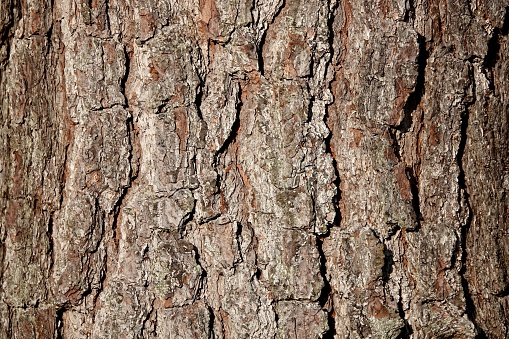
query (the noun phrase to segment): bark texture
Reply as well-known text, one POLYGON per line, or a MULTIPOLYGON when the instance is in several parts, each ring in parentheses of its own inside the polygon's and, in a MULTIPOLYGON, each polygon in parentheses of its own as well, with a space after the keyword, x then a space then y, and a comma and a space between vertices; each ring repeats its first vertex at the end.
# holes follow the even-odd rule
POLYGON ((0 0, 0 338, 509 338, 509 0, 161 0, 0 0))

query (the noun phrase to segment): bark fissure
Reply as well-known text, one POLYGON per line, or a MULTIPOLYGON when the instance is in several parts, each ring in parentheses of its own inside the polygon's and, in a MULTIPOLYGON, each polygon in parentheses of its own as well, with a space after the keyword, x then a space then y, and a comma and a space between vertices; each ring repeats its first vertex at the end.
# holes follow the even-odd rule
POLYGON ((50 277, 52 274, 53 268, 55 260, 54 246, 55 246, 54 242, 53 225, 54 212, 53 211, 49 213, 49 218, 47 227, 48 247, 48 253, 50 257, 50 261, 48 271, 50 277))
POLYGON ((459 271, 465 304, 465 311, 469 319, 474 325, 476 332, 476 339, 482 339, 487 338, 486 332, 476 323, 476 308, 469 287, 469 283, 465 275, 467 267, 467 258, 468 254, 467 247, 467 235, 471 226, 473 218, 473 211, 469 199, 469 195, 463 165, 463 158, 468 136, 467 132, 469 123, 470 107, 475 104, 476 94, 475 80, 473 74, 469 74, 472 82, 472 100, 465 103, 465 107, 461 114, 461 123, 460 128, 461 136, 456 157, 456 161, 459 169, 458 180, 458 202, 459 206, 465 205, 467 212, 467 217, 465 223, 461 225, 460 237, 461 255, 461 267, 459 271))
POLYGON ((402 328, 400 333, 396 339, 409 339, 413 333, 413 331, 412 327, 408 321, 406 317, 406 314, 403 305, 402 300, 403 300, 401 284, 400 282, 400 286, 398 290, 398 298, 397 305, 398 313, 399 317, 403 320, 404 324, 404 327, 402 328))
MULTIPOLYGON (((239 90, 237 95, 235 108, 236 112, 235 119, 233 123, 229 134, 227 138, 223 143, 219 149, 215 152, 214 157, 214 164, 217 174, 218 158, 222 155, 227 151, 231 144, 235 143, 237 139, 238 134, 240 127, 240 113, 243 105, 242 100, 242 87, 239 83, 239 90)), ((220 186, 220 183, 217 184, 220 186)))
POLYGON ((124 108, 129 108, 129 99, 126 92, 126 85, 130 74, 131 64, 131 57, 125 46, 123 46, 124 60, 124 64, 125 70, 123 75, 120 80, 120 91, 122 94, 124 98, 124 108))
POLYGON ((63 327, 63 315, 65 311, 65 308, 62 307, 62 308, 57 309, 56 313, 55 326, 55 338, 58 339, 62 339, 64 338, 63 327))
POLYGON ((421 222, 423 219, 420 208, 419 191, 419 185, 418 178, 413 168, 406 167, 405 172, 409 181, 410 185, 410 189, 412 196, 412 206, 415 214, 416 228, 409 228, 408 230, 418 231, 421 227, 421 222))
POLYGON ((20 4, 16 2, 15 6, 14 4, 9 7, 9 18, 7 23, 4 27, 3 31, 0 32, 0 49, 4 44, 5 48, 5 59, 0 59, 0 67, 5 69, 11 58, 11 49, 12 41, 14 38, 13 29, 15 28, 15 24, 21 19, 20 8, 20 4))
POLYGON ((286 5, 286 0, 282 0, 280 5, 277 9, 274 15, 264 28, 262 33, 259 38, 256 48, 257 59, 258 65, 258 72, 259 70, 261 76, 263 77, 265 72, 263 52, 263 47, 264 47, 267 34, 269 28, 271 24, 273 24, 275 20, 279 15, 283 9, 286 5))
POLYGON ((404 116, 400 124, 395 128, 402 133, 407 133, 411 127, 413 122, 415 112, 421 103, 425 90, 425 76, 428 59, 430 54, 427 48, 425 39, 422 35, 418 34, 417 40, 419 47, 419 52, 417 58, 417 76, 414 91, 409 95, 403 108, 404 116))
MULTIPOLYGON (((145 330, 147 328, 147 324, 149 321, 153 313, 156 312, 154 305, 154 300, 152 300, 152 301, 150 304, 150 308, 149 308, 147 313, 142 322, 141 331, 140 335, 142 339, 143 338, 147 337, 147 333, 146 335, 145 330)), ((157 335, 157 332, 153 331, 154 335, 157 335)))
POLYGON ((320 260, 320 273, 322 277, 324 285, 318 300, 320 305, 327 313, 327 320, 328 328, 327 332, 323 334, 323 339, 329 339, 333 338, 336 334, 335 322, 334 313, 334 304, 332 298, 332 294, 333 292, 327 276, 326 261, 327 259, 324 253, 322 248, 323 238, 316 236, 316 242, 320 260))
POLYGON ((209 312, 208 331, 208 339, 214 339, 216 338, 215 336, 214 329, 215 315, 213 309, 208 305, 207 304, 207 308, 209 312))
MULTIPOLYGON (((419 47, 419 52, 417 58, 417 75, 413 91, 408 97, 403 108, 404 115, 400 123, 396 126, 389 126, 389 134, 391 138, 395 156, 400 163, 402 160, 401 148, 399 140, 403 134, 408 133, 413 125, 417 125, 415 121, 415 115, 419 107, 422 103, 422 99, 425 93, 425 77, 428 60, 430 53, 427 48, 425 39, 422 35, 418 34, 417 40, 419 47)), ((410 190, 412 197, 411 201, 415 217, 416 226, 412 228, 408 228, 408 231, 418 231, 421 226, 421 222, 423 219, 420 207, 419 190, 419 175, 414 167, 405 166, 405 173, 410 186, 410 190)), ((416 11, 411 0, 411 10, 416 11)), ((421 127, 418 126, 419 130, 416 134, 419 136, 421 127)), ((419 147, 418 141, 415 146, 419 147)), ((416 153, 419 154, 419 149, 416 153)))
MULTIPOLYGON (((340 182, 340 178, 336 160, 331 145, 333 134, 328 125, 329 113, 331 102, 324 107, 325 111, 323 117, 323 121, 328 130, 328 135, 324 138, 325 152, 331 157, 334 174, 334 179, 332 183, 336 191, 332 199, 334 211, 334 218, 332 222, 328 227, 327 233, 322 236, 316 236, 316 242, 319 255, 320 265, 320 273, 322 277, 324 285, 318 300, 322 308, 327 314, 327 320, 328 330, 323 334, 322 338, 327 339, 333 338, 337 335, 333 295, 334 292, 330 283, 327 271, 327 258, 323 250, 323 242, 325 238, 330 237, 330 227, 339 227, 341 222, 341 213, 339 205, 341 197, 340 182)), ((329 52, 328 59, 326 63, 326 67, 332 67, 332 62, 334 54, 334 29, 333 27, 337 9, 339 5, 336 1, 332 6, 330 0, 327 3, 329 9, 327 21, 328 37, 327 41, 329 52)), ((307 123, 311 122, 313 117, 312 110, 315 99, 312 95, 308 108, 308 114, 307 123)), ((313 199, 313 209, 316 216, 315 202, 313 199)), ((330 89, 330 81, 326 86, 330 89)))
POLYGON ((483 67, 485 71, 485 74, 489 81, 489 88, 493 91, 495 91, 495 83, 493 73, 493 69, 498 60, 499 60, 500 42, 499 43, 500 36, 507 36, 509 31, 509 7, 506 7, 504 19, 502 27, 496 27, 493 31, 492 35, 488 43, 488 49, 483 62, 483 67))
POLYGON ((123 188, 120 195, 112 209, 113 221, 111 226, 113 234, 112 237, 113 241, 116 241, 117 235, 118 219, 125 199, 131 189, 135 183, 135 181, 138 177, 138 171, 133 169, 134 168, 133 164, 134 158, 135 146, 138 142, 137 139, 138 137, 134 127, 133 117, 129 117, 126 122, 127 128, 127 137, 129 141, 130 152, 128 156, 129 168, 129 181, 127 186, 123 188))
POLYGON ((279 328, 279 315, 277 311, 277 304, 275 307, 273 302, 272 307, 274 312, 274 316, 275 326, 276 330, 273 337, 275 339, 277 338, 277 331, 279 328))
POLYGON ((260 40, 257 47, 258 69, 258 70, 263 78, 264 75, 264 64, 263 51, 263 47, 265 43, 266 35, 267 35, 268 27, 262 34, 260 38, 260 40))
POLYGON ((8 320, 7 327, 7 336, 8 338, 12 338, 13 336, 12 323, 13 313, 12 315, 13 309, 13 307, 8 304, 7 305, 8 320))
POLYGON ((416 0, 407 0, 406 5, 406 9, 405 13, 404 18, 403 20, 406 22, 414 21, 415 19, 415 6, 414 1, 416 0))

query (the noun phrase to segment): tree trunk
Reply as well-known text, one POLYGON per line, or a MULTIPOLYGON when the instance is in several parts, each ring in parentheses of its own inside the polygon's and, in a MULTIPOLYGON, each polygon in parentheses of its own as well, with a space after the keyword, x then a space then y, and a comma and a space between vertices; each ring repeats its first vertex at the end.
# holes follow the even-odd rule
POLYGON ((0 338, 509 338, 509 1, 505 0, 258 0, 150 0, 0 0, 0 338))

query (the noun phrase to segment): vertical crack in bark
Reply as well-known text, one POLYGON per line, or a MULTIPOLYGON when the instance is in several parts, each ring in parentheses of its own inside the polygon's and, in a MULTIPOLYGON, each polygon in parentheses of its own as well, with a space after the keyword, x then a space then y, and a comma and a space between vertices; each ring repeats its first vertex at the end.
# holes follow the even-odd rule
POLYGON ((120 91, 124 97, 125 103, 124 108, 129 108, 129 100, 127 96, 126 89, 126 85, 128 78, 130 74, 131 60, 131 58, 125 46, 123 46, 124 57, 125 61, 125 69, 123 77, 120 80, 120 91))
MULTIPOLYGON (((106 27, 107 31, 111 34, 111 21, 109 13, 109 0, 105 0, 104 5, 105 6, 104 8, 106 20, 106 27)), ((53 1, 55 0, 51 0, 53 1)))
MULTIPOLYGON (((337 163, 331 145, 332 133, 333 132, 329 131, 329 135, 324 139, 326 153, 330 155, 332 159, 332 164, 335 176, 333 184, 336 189, 336 193, 333 199, 333 204, 335 212, 335 216, 332 225, 332 227, 340 225, 341 221, 341 213, 339 205, 341 199, 340 178, 337 163)), ((324 119, 327 126, 327 121, 329 117, 328 106, 326 106, 326 113, 324 119)))
MULTIPOLYGON (((128 157, 129 167, 129 183, 123 188, 117 201, 113 207, 113 220, 112 224, 113 240, 117 239, 117 233, 118 219, 123 202, 138 175, 138 168, 135 172, 133 165, 134 155, 138 137, 134 125, 134 119, 131 114, 126 121, 126 131, 130 149, 128 157)), ((124 45, 123 49, 125 60, 125 69, 123 77, 120 80, 120 89, 125 101, 124 108, 129 110, 129 100, 126 91, 126 85, 130 72, 130 68, 131 58, 124 45)))
POLYGON ((12 41, 14 38, 15 25, 21 18, 21 6, 19 1, 13 1, 9 7, 9 18, 7 23, 4 27, 2 31, 0 31, 0 47, 5 44, 6 48, 5 55, 6 53, 6 57, 4 60, 0 59, 0 67, 5 68, 10 59, 10 54, 12 41))
POLYGON ((494 30, 491 38, 488 43, 488 49, 485 57, 483 63, 483 67, 485 71, 485 74, 489 81, 489 89, 495 92, 495 86, 493 74, 493 69, 495 65, 499 58, 500 45, 499 40, 500 35, 507 36, 509 29, 509 7, 506 8, 503 25, 501 28, 497 27, 494 30))
POLYGON ((48 246, 49 244, 48 253, 47 253, 50 257, 50 259, 48 271, 48 276, 51 278, 55 260, 54 242, 53 225, 54 215, 54 211, 53 211, 49 213, 49 218, 47 228, 48 246))
MULTIPOLYGON (((138 167, 134 170, 133 162, 135 153, 136 152, 135 147, 138 137, 134 125, 134 120, 131 114, 125 121, 126 125, 126 134, 129 144, 129 152, 128 156, 129 168, 128 181, 127 185, 122 188, 119 197, 112 208, 110 214, 113 219, 111 223, 111 228, 112 234, 111 239, 104 239, 104 229, 106 220, 104 214, 102 219, 103 234, 100 241, 113 241, 114 245, 118 249, 117 235, 118 221, 121 210, 125 199, 138 176, 138 167)), ((108 270, 108 247, 106 249, 103 261, 104 266, 100 274, 100 283, 93 298, 93 314, 95 314, 99 297, 104 288, 108 270)), ((129 110, 129 101, 126 92, 126 85, 130 72, 130 57, 124 45, 125 67, 124 76, 120 80, 120 89, 125 101, 123 107, 127 110, 129 110)), ((83 298, 92 293, 94 289, 90 288, 84 293, 83 298)), ((96 198, 96 213, 100 208, 99 203, 96 198)))
POLYGON ((429 52, 426 47, 426 43, 425 39, 422 35, 418 34, 417 40, 419 47, 419 53, 417 59, 417 70, 418 72, 414 91, 410 94, 403 108, 404 112, 404 117, 400 124, 396 128, 402 133, 407 133, 412 125, 413 119, 413 115, 416 110, 421 102, 423 96, 425 92, 425 73, 427 65, 427 61, 429 57, 429 52))
MULTIPOLYGON (((197 300, 200 296, 204 287, 204 282, 206 282, 208 276, 208 272, 206 271, 201 263, 200 259, 200 255, 197 247, 193 244, 192 245, 193 247, 195 260, 198 265, 202 271, 200 278, 200 280, 196 287, 196 289, 194 292, 193 298, 193 302, 197 300)), ((204 303, 208 306, 206 302, 204 303)))
MULTIPOLYGON (((401 162, 402 160, 401 148, 399 142, 401 135, 408 132, 414 123, 414 115, 422 101, 422 98, 425 92, 425 75, 428 59, 430 54, 426 47, 425 39, 422 35, 418 34, 419 53, 417 59, 417 76, 414 91, 409 96, 403 108, 404 115, 399 125, 395 126, 389 126, 389 133, 392 140, 392 144, 396 158, 401 162)), ((419 231, 423 218, 420 210, 419 189, 419 179, 414 167, 405 166, 405 172, 410 185, 410 189, 412 196, 412 206, 414 211, 416 223, 416 227, 408 230, 419 231)))
POLYGON ((215 319, 215 315, 211 306, 207 304, 207 308, 209 312, 210 316, 209 317, 208 328, 209 332, 208 335, 208 339, 215 339, 214 326, 215 319))
POLYGON ((241 223, 237 221, 233 223, 236 225, 235 236, 237 246, 237 250, 239 255, 239 259, 237 260, 236 258, 233 264, 236 266, 240 263, 244 262, 244 258, 242 253, 241 238, 243 227, 241 223))
POLYGON ((399 317, 403 320, 404 324, 404 326, 401 330, 400 334, 398 335, 396 339, 410 339, 413 332, 412 326, 409 324, 403 307, 402 298, 402 292, 401 283, 399 284, 398 295, 398 299, 397 303, 398 313, 399 317))
POLYGON ((57 309, 56 313, 55 324, 55 334, 54 334, 56 339, 63 339, 63 315, 65 311, 65 308, 61 307, 63 308, 57 309))
POLYGON ((266 37, 270 24, 272 24, 279 15, 283 9, 286 5, 286 0, 283 0, 278 8, 275 13, 269 24, 267 24, 267 26, 262 33, 256 47, 257 47, 256 51, 258 64, 258 69, 260 73, 261 76, 264 76, 264 64, 263 51, 263 47, 265 43, 266 37))
POLYGON ((69 147, 70 145, 68 142, 65 147, 64 158, 62 166, 62 170, 58 181, 60 184, 60 196, 58 209, 60 210, 61 209, 63 205, 64 195, 64 191, 67 180, 68 174, 67 176, 68 168, 69 147))
MULTIPOLYGON (((384 248, 383 253, 384 251, 384 264, 382 268, 382 283, 384 295, 384 299, 385 299, 386 287, 387 283, 389 282, 390 276, 393 271, 394 262, 393 257, 394 257, 393 252, 391 249, 389 249, 384 241, 382 241, 384 248)), ((382 238, 378 238, 382 240, 384 239, 382 238)))
MULTIPOLYGON (((308 105, 307 110, 307 118, 305 122, 306 123, 308 124, 311 123, 313 117, 313 113, 312 109, 316 99, 314 95, 311 95, 308 105)), ((306 83, 308 93, 312 92, 311 91, 309 84, 310 83, 306 83)))
POLYGON ((130 151, 128 157, 128 161, 130 165, 129 172, 129 183, 123 188, 119 197, 112 210, 113 216, 112 229, 113 235, 112 237, 115 242, 117 238, 118 217, 121 211, 122 206, 124 202, 125 198, 129 192, 138 176, 138 171, 133 169, 133 160, 135 151, 134 146, 136 143, 137 137, 136 132, 134 128, 134 124, 133 117, 129 117, 126 121, 127 129, 127 137, 129 141, 130 151))
MULTIPOLYGON (((230 133, 219 149, 215 153, 213 156, 213 168, 217 175, 217 180, 216 184, 219 190, 221 184, 221 176, 220 176, 217 168, 220 155, 224 154, 228 150, 229 146, 235 142, 240 128, 240 112, 242 105, 241 97, 242 93, 242 88, 239 84, 239 89, 236 106, 236 114, 234 122, 232 125, 230 133)), ((193 243, 193 248, 195 255, 195 260, 201 269, 202 271, 199 283, 194 293, 193 300, 195 300, 199 298, 205 288, 208 275, 208 273, 200 262, 200 255, 197 247, 193 243)), ((204 302, 209 312, 208 331, 209 329, 208 338, 213 339, 216 337, 214 331, 215 314, 213 308, 204 299, 204 302)), ((203 92, 202 87, 205 83, 202 81, 197 92, 195 101, 199 118, 203 120, 200 108, 203 98, 202 99, 203 92)), ((183 225, 183 227, 194 219, 194 214, 196 206, 196 198, 195 201, 195 205, 190 215, 183 225)), ((218 214, 209 219, 202 222, 210 221, 218 217, 218 214)), ((238 242, 239 231, 237 229, 237 244, 238 242)), ((193 161, 197 161, 195 157, 193 161)))
POLYGON ((13 311, 11 306, 7 304, 8 317, 7 322, 7 332, 8 338, 12 338, 13 337, 12 324, 13 311))
MULTIPOLYGON (((318 300, 322 309, 327 312, 327 322, 329 329, 323 335, 323 339, 333 338, 336 334, 336 324, 334 308, 334 302, 332 298, 333 293, 327 274, 327 258, 323 250, 323 243, 324 239, 330 236, 330 227, 325 235, 316 237, 316 243, 320 259, 320 274, 322 277, 324 285, 321 292, 318 300)), ((336 160, 331 144, 332 140, 332 131, 329 129, 329 134, 324 140, 325 148, 325 152, 330 155, 332 162, 332 166, 334 173, 334 179, 333 184, 336 189, 336 193, 332 199, 335 215, 331 227, 339 226, 341 222, 341 212, 339 206, 339 202, 341 198, 341 194, 339 173, 336 160)), ((337 1, 332 4, 329 0, 328 4, 329 8, 329 16, 327 20, 327 24, 329 37, 328 41, 329 45, 329 58, 327 67, 331 67, 332 59, 334 55, 334 26, 335 13, 338 6, 337 1)), ((329 118, 329 105, 325 105, 325 112, 323 120, 328 129, 329 128, 327 122, 329 118)), ((309 109, 311 111, 314 98, 313 96, 309 109)), ((312 118, 312 112, 308 118, 310 122, 312 118)), ((327 85, 330 87, 330 83, 327 85)))
POLYGON ((277 311, 277 304, 275 307, 273 304, 274 316, 275 326, 276 332, 275 330, 274 337, 272 338, 276 339, 277 337, 279 326, 279 315, 277 311))
POLYGON ((410 167, 406 167, 405 172, 410 184, 410 189, 412 196, 412 206, 415 214, 416 222, 416 227, 412 229, 407 230, 419 231, 421 227, 421 222, 423 219, 420 209, 419 190, 419 185, 418 178, 415 174, 414 169, 410 167))
MULTIPOLYGON (((341 222, 341 213, 339 203, 341 199, 340 178, 336 159, 332 150, 332 138, 333 134, 329 127, 328 121, 330 117, 329 114, 329 108, 330 104, 325 106, 324 122, 329 130, 328 136, 324 139, 325 147, 325 152, 330 155, 332 159, 332 163, 335 177, 333 184, 336 189, 336 194, 333 198, 333 204, 335 211, 335 217, 332 224, 334 226, 339 226, 341 222)), ((329 35, 329 41, 328 39, 330 54, 330 58, 328 62, 328 67, 332 66, 331 65, 334 52, 333 44, 334 36, 334 30, 333 25, 335 17, 335 12, 339 5, 337 2, 330 8, 329 17, 327 23, 329 35)), ((310 105, 309 109, 313 108, 310 105)))
POLYGON ((465 311, 469 320, 472 322, 476 330, 476 338, 480 339, 487 338, 485 331, 476 323, 476 308, 469 289, 469 283, 465 276, 467 264, 467 237, 473 218, 473 212, 469 200, 469 196, 466 183, 465 174, 463 167, 463 158, 466 145, 470 111, 470 106, 474 104, 476 99, 476 93, 475 80, 473 74, 469 74, 472 82, 472 101, 465 103, 465 107, 461 115, 461 124, 460 129, 461 133, 461 137, 456 157, 457 164, 459 169, 458 180, 458 204, 466 206, 468 215, 466 221, 461 227, 461 236, 460 240, 461 252, 461 267, 459 273, 465 301, 466 307, 465 311))
MULTIPOLYGON (((320 273, 324 282, 324 286, 321 292, 319 299, 320 306, 327 312, 328 331, 323 334, 322 338, 327 339, 334 338, 336 334, 335 314, 333 298, 333 291, 328 278, 327 269, 327 259, 323 250, 323 243, 324 239, 330 236, 330 227, 327 233, 321 237, 317 236, 316 239, 320 260, 320 273)), ((333 198, 333 204, 335 215, 331 227, 339 226, 341 222, 341 214, 339 206, 339 202, 341 198, 340 182, 340 178, 336 160, 331 145, 333 133, 329 129, 329 134, 324 140, 325 148, 325 152, 330 155, 332 161, 332 165, 335 177, 333 183, 336 189, 336 193, 333 198)), ((337 2, 332 3, 328 0, 329 12, 329 16, 327 20, 329 52, 329 59, 327 63, 327 67, 331 67, 332 60, 334 53, 334 30, 333 26, 335 18, 335 12, 339 5, 337 2)), ((323 118, 325 125, 329 128, 327 122, 329 118, 329 105, 325 105, 325 113, 323 118)), ((312 111, 308 118, 311 122, 312 115, 312 111)), ((308 108, 312 110, 312 102, 308 108)), ((330 81, 328 85, 330 88, 330 81)))
POLYGON ((243 105, 242 100, 242 87, 239 83, 239 90, 237 95, 236 104, 236 114, 234 122, 232 125, 230 132, 228 136, 219 149, 215 152, 214 157, 214 166, 217 174, 217 168, 219 156, 225 153, 228 149, 230 145, 236 142, 239 129, 240 129, 240 113, 243 105))
POLYGON ((415 20, 415 6, 414 1, 416 0, 407 0, 407 5, 404 18, 403 20, 406 22, 409 22, 415 20))
POLYGON ((327 260, 322 248, 324 237, 316 236, 317 249, 318 249, 320 261, 320 273, 322 277, 324 284, 320 295, 318 300, 320 305, 327 313, 327 321, 329 329, 322 337, 324 339, 329 339, 334 338, 336 333, 334 313, 334 306, 332 298, 332 289, 327 276, 326 263, 327 260))
MULTIPOLYGON (((145 331, 147 323, 150 319, 152 315, 155 312, 154 301, 153 299, 150 304, 150 307, 145 317, 142 322, 140 337, 142 338, 146 338, 145 331)), ((157 333, 155 333, 154 334, 157 338, 157 333)))
POLYGON ((153 327, 153 334, 154 332, 155 336, 157 336, 158 324, 158 313, 156 309, 155 313, 153 327))
POLYGON ((268 29, 268 27, 262 34, 260 38, 260 40, 257 47, 257 51, 258 67, 260 74, 263 78, 264 74, 264 66, 263 51, 263 47, 265 43, 266 36, 268 29))
POLYGON ((201 109, 201 107, 203 100, 203 88, 205 81, 206 80, 202 79, 198 72, 197 72, 200 82, 199 82, 195 98, 195 103, 197 115, 198 115, 199 119, 203 121, 203 117, 201 109))
MULTIPOLYGON (((402 284, 403 276, 399 276, 398 291, 397 309, 399 317, 403 320, 404 325, 401 329, 399 334, 395 339, 409 339, 413 333, 413 328, 410 324, 407 319, 405 310, 403 304, 402 284)), ((398 241, 400 247, 399 260, 402 264, 403 267, 408 267, 408 264, 406 254, 407 243, 406 238, 406 229, 399 229, 399 234, 397 229, 394 234, 398 233, 399 238, 398 241)))

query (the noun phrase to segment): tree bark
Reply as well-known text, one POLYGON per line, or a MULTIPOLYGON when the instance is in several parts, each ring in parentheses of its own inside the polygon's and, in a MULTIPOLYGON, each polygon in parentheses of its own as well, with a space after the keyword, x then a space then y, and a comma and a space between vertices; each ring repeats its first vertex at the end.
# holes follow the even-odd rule
POLYGON ((174 0, 152 1, 130 0, 0 0, 0 338, 509 338, 509 0, 306 0, 174 0))

